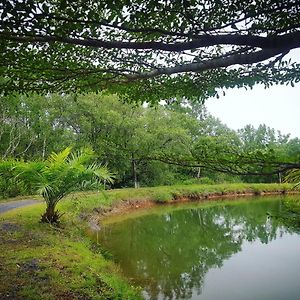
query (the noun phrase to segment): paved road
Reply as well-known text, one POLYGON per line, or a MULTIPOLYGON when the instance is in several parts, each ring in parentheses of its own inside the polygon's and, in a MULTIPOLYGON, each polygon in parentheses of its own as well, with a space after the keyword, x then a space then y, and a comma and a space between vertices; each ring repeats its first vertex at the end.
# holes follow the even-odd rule
POLYGON ((37 203, 41 202, 42 201, 34 200, 21 200, 17 201, 13 201, 0 203, 0 214, 5 212, 9 210, 21 207, 26 206, 37 203))

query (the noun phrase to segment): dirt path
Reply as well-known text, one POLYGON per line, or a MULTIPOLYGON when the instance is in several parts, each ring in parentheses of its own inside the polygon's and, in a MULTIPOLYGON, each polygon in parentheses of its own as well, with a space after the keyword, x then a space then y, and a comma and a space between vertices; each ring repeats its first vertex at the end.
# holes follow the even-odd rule
POLYGON ((42 202, 38 200, 31 200, 29 199, 27 200, 12 201, 8 202, 0 203, 0 214, 13 209, 17 208, 34 204, 42 202))

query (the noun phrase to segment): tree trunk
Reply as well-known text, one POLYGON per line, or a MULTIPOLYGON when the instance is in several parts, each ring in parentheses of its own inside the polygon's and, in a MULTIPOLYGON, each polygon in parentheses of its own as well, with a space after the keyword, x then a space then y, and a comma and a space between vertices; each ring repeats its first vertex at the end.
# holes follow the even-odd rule
POLYGON ((41 217, 41 222, 46 223, 51 223, 51 224, 55 223, 59 223, 59 218, 61 217, 61 213, 60 215, 56 209, 55 211, 56 204, 47 204, 47 207, 45 212, 41 217))
POLYGON ((132 174, 133 176, 134 188, 138 188, 137 174, 136 165, 136 159, 135 161, 134 156, 132 153, 132 174))
POLYGON ((43 160, 45 159, 46 149, 46 137, 44 137, 43 142, 42 156, 43 160))
POLYGON ((197 175, 197 179, 199 179, 201 174, 201 169, 202 168, 198 167, 197 175))
POLYGON ((282 182, 282 177, 281 172, 278 172, 278 177, 280 185, 282 182))

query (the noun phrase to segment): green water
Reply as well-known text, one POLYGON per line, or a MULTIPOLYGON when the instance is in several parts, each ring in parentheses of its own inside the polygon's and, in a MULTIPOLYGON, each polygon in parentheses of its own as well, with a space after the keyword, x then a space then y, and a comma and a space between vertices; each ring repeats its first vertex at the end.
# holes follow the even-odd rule
POLYGON ((102 230, 97 234, 100 244, 110 251, 126 276, 136 285, 141 287, 143 296, 147 299, 186 299, 233 300, 252 299, 292 300, 300 299, 300 235, 290 228, 281 225, 277 219, 268 217, 267 213, 278 214, 282 208, 282 199, 274 198, 258 198, 236 202, 222 202, 197 205, 182 205, 178 207, 164 207, 160 209, 150 210, 148 214, 141 212, 128 218, 111 220, 110 224, 103 224, 102 230))

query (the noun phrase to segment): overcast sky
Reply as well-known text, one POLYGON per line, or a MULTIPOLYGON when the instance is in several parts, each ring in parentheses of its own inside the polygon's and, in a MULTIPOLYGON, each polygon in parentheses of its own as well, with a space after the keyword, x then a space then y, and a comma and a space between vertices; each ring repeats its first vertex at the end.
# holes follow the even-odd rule
MULTIPOLYGON (((226 95, 219 98, 211 98, 206 101, 206 106, 209 112, 214 116, 218 118, 229 127, 233 129, 238 129, 243 127, 248 124, 252 124, 257 128, 259 124, 265 124, 268 126, 280 131, 285 134, 291 133, 291 137, 300 137, 300 82, 293 87, 282 85, 278 85, 265 89, 260 85, 254 86, 252 90, 238 89, 239 88, 226 90, 226 95)), ((289 56, 300 64, 300 49, 292 52, 289 56)))

